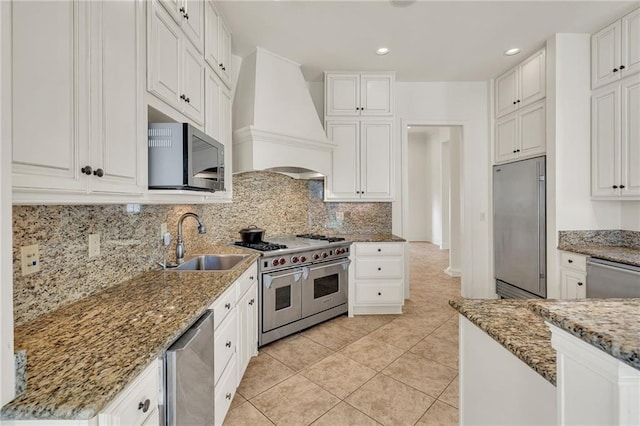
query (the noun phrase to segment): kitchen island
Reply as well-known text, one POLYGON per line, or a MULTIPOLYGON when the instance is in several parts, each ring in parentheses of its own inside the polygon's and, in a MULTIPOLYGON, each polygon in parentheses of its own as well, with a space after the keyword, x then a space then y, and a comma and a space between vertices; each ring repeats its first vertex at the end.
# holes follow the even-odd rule
MULTIPOLYGON (((51 420, 55 419, 86 420, 94 418, 117 395, 201 316, 204 311, 256 261, 258 254, 251 254, 236 267, 226 272, 186 272, 166 271, 148 272, 16 327, 15 332, 15 350, 27 350, 26 390, 2 408, 2 420, 51 420)), ((247 254, 247 251, 224 245, 210 247, 209 252, 224 254, 247 254)))
POLYGON ((449 303, 460 312, 461 412, 461 424, 483 423, 504 424, 639 424, 640 418, 640 299, 589 299, 577 301, 545 300, 474 300, 456 299, 449 303), (501 395, 486 395, 495 388, 501 395))

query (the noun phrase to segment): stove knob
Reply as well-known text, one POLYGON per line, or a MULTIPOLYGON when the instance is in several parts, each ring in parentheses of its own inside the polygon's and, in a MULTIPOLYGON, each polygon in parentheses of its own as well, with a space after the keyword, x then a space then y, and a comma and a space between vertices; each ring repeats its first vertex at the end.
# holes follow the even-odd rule
POLYGON ((328 256, 327 252, 323 252, 322 255, 322 257, 323 259, 328 257, 328 256))
POLYGON ((278 259, 274 259, 272 262, 272 266, 277 266, 279 265, 279 261, 278 259))
POLYGON ((339 248, 337 249, 336 250, 336 254, 340 255, 344 253, 344 249, 340 248, 339 248))
POLYGON ((316 253, 313 254, 313 259, 316 260, 320 259, 320 254, 316 253))
POLYGON ((294 263, 298 263, 300 259, 296 256, 294 256, 291 258, 291 262, 294 263))
POLYGON ((279 261, 280 266, 281 265, 284 265, 286 262, 287 261, 283 258, 282 257, 279 261))
POLYGON ((307 261, 307 257, 305 256, 301 256, 300 258, 300 262, 305 262, 307 261))

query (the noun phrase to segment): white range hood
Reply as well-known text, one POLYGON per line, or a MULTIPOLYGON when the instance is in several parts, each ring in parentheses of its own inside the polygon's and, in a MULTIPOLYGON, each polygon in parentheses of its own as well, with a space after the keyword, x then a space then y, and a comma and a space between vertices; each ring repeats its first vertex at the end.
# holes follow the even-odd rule
POLYGON ((301 72, 299 64, 258 47, 254 53, 243 59, 233 105, 233 173, 257 170, 267 170, 283 173, 298 178, 313 178, 325 176, 331 172, 331 154, 334 145, 328 141, 301 72))

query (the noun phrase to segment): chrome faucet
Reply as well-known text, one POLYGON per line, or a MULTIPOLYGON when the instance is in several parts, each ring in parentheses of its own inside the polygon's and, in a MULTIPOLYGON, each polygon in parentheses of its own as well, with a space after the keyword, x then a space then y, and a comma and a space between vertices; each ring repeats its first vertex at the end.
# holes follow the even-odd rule
POLYGON ((176 261, 178 265, 184 263, 185 248, 184 247, 182 235, 182 224, 184 219, 188 217, 192 217, 197 220, 198 224, 198 233, 202 234, 206 233, 206 228, 197 214, 191 212, 187 212, 180 217, 178 223, 178 230, 176 250, 176 261))

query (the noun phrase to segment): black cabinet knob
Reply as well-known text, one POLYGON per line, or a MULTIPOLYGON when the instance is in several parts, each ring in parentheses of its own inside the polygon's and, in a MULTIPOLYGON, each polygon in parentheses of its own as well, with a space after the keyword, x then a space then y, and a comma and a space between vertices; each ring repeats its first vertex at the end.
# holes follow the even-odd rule
POLYGON ((516 153, 518 151, 514 150, 513 149, 513 153, 516 153))
POLYGON ((518 100, 515 102, 519 103, 522 101, 518 100))
POLYGON ((186 13, 182 16, 184 16, 184 18, 188 20, 189 18, 189 17, 188 13, 186 13))
POLYGON ((180 99, 185 100, 186 99, 186 95, 182 94, 180 95, 180 99))
POLYGON ((227 341, 225 344, 226 347, 230 348, 232 343, 230 342, 232 341, 227 341))
POLYGON ((222 69, 224 71, 226 71, 226 67, 223 66, 222 69))
POLYGON ((186 12, 185 7, 180 7, 179 10, 180 12, 184 13, 186 12))
POLYGON ((618 186, 617 185, 613 185, 612 188, 614 189, 618 189, 618 186))
POLYGON ((577 284, 578 286, 582 286, 584 284, 582 282, 578 282, 577 284))
POLYGON ((620 185, 620 187, 619 185, 620 189, 624 189, 625 187, 625 185, 620 185))
POLYGON ((513 101, 514 106, 516 103, 516 101, 513 101))
POLYGON ((625 69, 625 67, 626 66, 622 65, 618 68, 621 70, 625 69))
POLYGON ((518 149, 515 151, 519 153, 520 151, 520 149, 518 149))
POLYGON ((378 267, 378 271, 381 271, 381 267, 378 267))
POLYGON ((381 252, 381 248, 377 248, 379 249, 376 251, 381 252))
POLYGON ((231 400, 232 395, 231 393, 227 393, 225 396, 226 399, 231 400))
POLYGON ((570 259, 569 258, 568 263, 573 263, 573 261, 574 260, 570 259))
POLYGON ((103 169, 99 168, 94 171, 93 170, 93 175, 97 176, 98 177, 102 177, 104 176, 104 172, 103 169))
POLYGON ((229 303, 227 303, 224 305, 226 309, 230 309, 231 308, 231 304, 229 303))
POLYGON ((221 63, 220 62, 219 67, 223 67, 223 63, 221 63))
POLYGON ((150 399, 145 399, 145 401, 139 403, 138 408, 140 411, 141 409, 143 413, 146 413, 148 410, 150 406, 150 399))
POLYGON ((92 173, 92 168, 88 165, 82 168, 81 167, 81 172, 87 175, 91 175, 92 173))
POLYGON ((619 69, 615 68, 613 70, 614 74, 616 72, 618 72, 618 70, 619 69))
POLYGON ((190 103, 190 99, 191 98, 187 97, 185 98, 185 102, 190 103))

